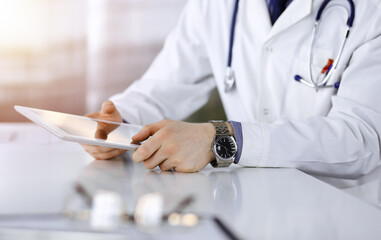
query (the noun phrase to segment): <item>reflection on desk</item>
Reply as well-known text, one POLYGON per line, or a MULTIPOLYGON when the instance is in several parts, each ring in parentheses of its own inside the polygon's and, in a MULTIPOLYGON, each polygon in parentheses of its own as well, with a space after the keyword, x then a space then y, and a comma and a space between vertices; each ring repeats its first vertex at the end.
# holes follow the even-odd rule
POLYGON ((136 204, 139 198, 145 194, 155 192, 161 192, 165 197, 164 213, 167 213, 175 207, 184 196, 192 196, 196 201, 185 210, 196 211, 203 208, 203 213, 214 213, 213 209, 225 209, 226 211, 240 211, 242 199, 241 186, 235 171, 219 171, 206 173, 202 172, 194 173, 180 173, 169 171, 162 172, 158 171, 147 171, 142 164, 137 165, 127 158, 129 157, 117 158, 111 161, 93 161, 78 178, 78 182, 90 196, 94 196, 99 189, 117 192, 124 198, 126 204, 127 212, 133 213, 136 204))

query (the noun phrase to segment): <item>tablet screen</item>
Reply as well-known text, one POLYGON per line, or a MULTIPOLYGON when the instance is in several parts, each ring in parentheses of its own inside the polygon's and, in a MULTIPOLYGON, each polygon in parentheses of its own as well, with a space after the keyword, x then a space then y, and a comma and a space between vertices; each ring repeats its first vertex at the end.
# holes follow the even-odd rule
POLYGON ((135 145, 139 144, 132 142, 132 137, 142 128, 139 126, 96 119, 80 116, 57 112, 31 108, 18 107, 17 110, 33 121, 46 128, 55 134, 67 140, 75 141, 89 144, 102 145, 113 147, 119 147, 129 149, 138 147, 136 146, 131 146, 131 144, 135 145))

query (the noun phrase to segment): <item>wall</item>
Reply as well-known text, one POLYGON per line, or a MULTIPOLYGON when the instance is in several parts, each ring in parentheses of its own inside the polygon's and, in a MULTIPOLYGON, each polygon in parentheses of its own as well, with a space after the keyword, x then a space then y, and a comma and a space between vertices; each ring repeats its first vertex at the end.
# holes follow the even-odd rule
POLYGON ((164 39, 175 26, 181 10, 185 4, 185 0, 159 0, 99 0, 89 2, 88 53, 88 82, 87 109, 89 112, 98 110, 101 103, 110 96, 124 89, 143 74, 162 47, 164 39))
POLYGON ((86 53, 86 14, 86 2, 79 0, 35 0, 31 1, 23 0, 13 0, 11 1, 1 1, 0 6, 0 121, 19 121, 24 119, 13 110, 13 105, 17 104, 80 113, 84 111, 85 105, 86 53), (68 13, 70 13, 70 21, 68 21, 68 13))
MULTIPOLYGON (((83 115, 100 109, 101 103, 112 95, 122 91, 143 74, 162 47, 165 38, 175 25, 186 0, 6 0, 0 2, 0 121, 28 121, 13 110, 13 105, 22 105, 83 115)), ((207 106, 186 120, 196 122, 225 118, 217 92, 215 92, 207 106)))
POLYGON ((101 102, 113 94, 122 90, 142 75, 161 48, 165 37, 174 26, 181 11, 186 1, 182 0, 35 0, 13 0, 0 2, 0 121, 22 121, 26 120, 13 110, 13 105, 18 104, 78 114, 82 114, 98 110, 101 102))

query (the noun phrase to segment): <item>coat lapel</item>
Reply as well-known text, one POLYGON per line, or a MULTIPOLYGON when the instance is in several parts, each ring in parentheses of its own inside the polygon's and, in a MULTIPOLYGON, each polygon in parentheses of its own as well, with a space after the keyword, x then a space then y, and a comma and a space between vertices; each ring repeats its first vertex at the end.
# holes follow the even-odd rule
POLYGON ((269 39, 290 27, 298 22, 305 17, 311 13, 312 9, 312 1, 314 0, 293 0, 293 1, 278 19, 273 26, 270 31, 267 39, 269 39))
POLYGON ((248 19, 247 20, 248 28, 253 30, 256 34, 257 36, 261 36, 262 40, 266 39, 272 27, 272 26, 267 5, 266 0, 246 0, 248 1, 244 1, 246 10, 247 11, 246 15, 248 19))

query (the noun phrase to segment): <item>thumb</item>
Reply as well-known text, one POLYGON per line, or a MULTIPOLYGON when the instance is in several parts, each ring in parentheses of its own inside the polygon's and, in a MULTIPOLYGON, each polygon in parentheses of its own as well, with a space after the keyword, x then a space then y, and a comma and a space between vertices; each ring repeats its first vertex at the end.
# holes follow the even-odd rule
POLYGON ((144 125, 140 131, 134 136, 132 138, 133 141, 139 142, 143 141, 147 139, 158 131, 165 126, 171 121, 168 120, 163 120, 152 124, 146 125, 144 125))
POLYGON ((102 104, 101 113, 107 114, 111 114, 115 112, 116 108, 114 104, 112 103, 114 102, 112 102, 108 100, 109 101, 106 101, 102 104))
POLYGON ((132 138, 133 141, 137 142, 141 142, 147 139, 152 135, 151 133, 151 129, 150 125, 146 125, 144 126, 143 126, 141 130, 135 135, 132 138))

